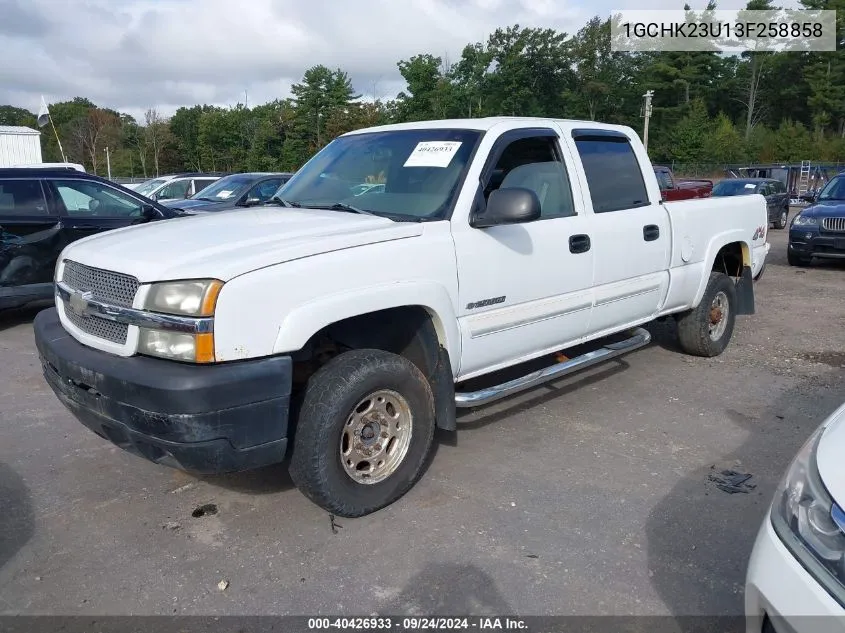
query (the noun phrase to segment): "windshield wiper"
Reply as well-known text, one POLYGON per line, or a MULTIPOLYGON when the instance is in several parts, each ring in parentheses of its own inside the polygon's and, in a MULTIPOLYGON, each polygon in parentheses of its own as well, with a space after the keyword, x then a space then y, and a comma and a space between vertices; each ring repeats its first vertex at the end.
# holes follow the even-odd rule
POLYGON ((298 202, 290 201, 283 199, 278 196, 274 196, 268 201, 271 203, 278 204, 289 208, 293 207, 294 208, 300 208, 302 205, 298 202))
POLYGON ((342 203, 337 203, 330 205, 308 205, 313 209, 334 210, 354 213, 374 216, 377 215, 372 212, 342 203))
POLYGON ((193 198, 197 200, 213 202, 214 200, 210 198, 206 197, 201 197, 197 198, 193 198))

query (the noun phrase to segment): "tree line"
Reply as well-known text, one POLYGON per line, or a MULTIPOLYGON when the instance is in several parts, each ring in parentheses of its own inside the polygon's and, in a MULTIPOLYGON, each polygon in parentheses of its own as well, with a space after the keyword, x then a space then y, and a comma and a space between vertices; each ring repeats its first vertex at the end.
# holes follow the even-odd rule
MULTIPOLYGON (((424 52, 397 63, 407 88, 394 99, 365 98, 354 90, 347 72, 318 65, 306 70, 301 81, 292 87, 292 96, 253 107, 183 106, 167 119, 151 107, 141 121, 81 97, 48 105, 68 159, 100 174, 105 174, 105 147, 109 148, 112 176, 149 177, 175 171, 294 171, 337 135, 366 126, 416 120, 511 115, 585 119, 629 125, 642 133, 642 96, 647 89, 654 92, 648 149, 653 161, 687 164, 719 164, 808 160, 845 161, 845 57, 842 50, 832 52, 744 53, 735 57, 711 52, 615 52, 610 49, 610 21, 595 17, 575 34, 516 25, 496 29, 485 41, 467 44, 456 61, 424 52)), ((35 113, 19 108, 0 105, 0 124, 35 126, 35 113)), ((41 136, 45 162, 62 159, 51 127, 44 127, 41 136)), ((801 0, 805 8, 845 8, 845 0, 801 0)), ((771 0, 751 0, 747 9, 772 9, 771 0)), ((839 10, 838 32, 845 35, 845 11, 839 10)))

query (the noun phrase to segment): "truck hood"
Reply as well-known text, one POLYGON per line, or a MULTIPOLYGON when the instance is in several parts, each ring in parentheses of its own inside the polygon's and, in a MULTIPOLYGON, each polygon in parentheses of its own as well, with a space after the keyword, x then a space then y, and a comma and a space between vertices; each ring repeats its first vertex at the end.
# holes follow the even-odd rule
POLYGON ((845 460, 843 456, 845 452, 845 405, 843 405, 830 416, 818 445, 816 459, 819 474, 825 486, 835 502, 841 507, 845 507, 845 460))
POLYGON ((225 281, 250 271, 276 264, 338 250, 422 235, 422 223, 396 222, 386 218, 333 211, 271 207, 238 210, 171 219, 118 229, 84 238, 67 246, 61 256, 91 266, 135 275, 141 283, 167 280, 197 278, 216 278, 225 281))

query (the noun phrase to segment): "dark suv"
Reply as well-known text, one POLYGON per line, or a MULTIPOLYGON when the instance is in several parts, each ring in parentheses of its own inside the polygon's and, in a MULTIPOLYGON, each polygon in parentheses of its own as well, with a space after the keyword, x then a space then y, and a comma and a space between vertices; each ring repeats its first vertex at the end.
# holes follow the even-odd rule
POLYGON ((54 270, 58 255, 67 244, 83 237, 108 230, 161 219, 176 217, 180 214, 110 181, 87 173, 58 169, 28 168, 0 169, 0 310, 22 306, 28 303, 52 298, 54 270))

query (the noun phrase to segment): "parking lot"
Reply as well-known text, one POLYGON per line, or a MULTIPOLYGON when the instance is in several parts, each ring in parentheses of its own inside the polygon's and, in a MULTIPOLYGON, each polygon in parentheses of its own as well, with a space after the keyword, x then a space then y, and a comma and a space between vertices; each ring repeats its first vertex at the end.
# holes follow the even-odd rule
POLYGON ((33 309, 0 317, 0 614, 523 614, 741 614, 745 568, 753 540, 782 472, 810 432, 845 399, 845 263, 795 269, 786 264, 786 231, 771 230, 768 266, 757 287, 757 315, 739 318, 731 346, 715 359, 690 358, 675 350, 670 324, 653 324, 654 344, 611 363, 462 416, 457 434, 440 434, 434 460, 418 486, 389 508, 358 520, 333 519, 293 489, 284 466, 244 474, 200 479, 132 457, 86 430, 59 403, 42 379, 32 336, 33 309), (750 473, 755 489, 749 494, 727 494, 707 480, 714 467, 750 473))

